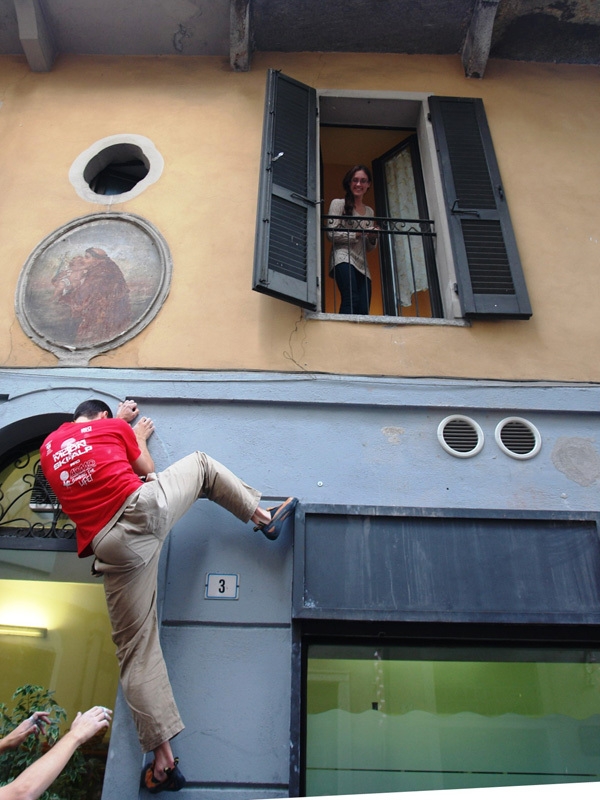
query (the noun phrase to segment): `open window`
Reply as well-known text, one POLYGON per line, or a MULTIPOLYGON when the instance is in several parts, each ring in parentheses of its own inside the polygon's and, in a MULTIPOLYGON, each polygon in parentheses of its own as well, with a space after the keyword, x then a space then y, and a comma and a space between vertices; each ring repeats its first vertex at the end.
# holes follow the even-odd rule
POLYGON ((434 242, 435 233, 433 223, 429 221, 429 216, 417 137, 416 133, 412 133, 373 161, 376 213, 387 220, 397 220, 384 225, 388 235, 380 235, 380 272, 382 288, 382 310, 385 315, 421 317, 444 317, 440 294, 434 242))
POLYGON ((328 294, 327 257, 320 234, 331 197, 341 196, 341 180, 333 181, 335 170, 329 152, 345 159, 345 168, 370 161, 373 168, 375 213, 382 228, 375 272, 372 313, 388 316, 425 316, 447 318, 529 318, 532 313, 482 101, 474 98, 449 98, 412 94, 317 91, 273 70, 268 73, 253 284, 253 289, 316 311, 335 311, 328 294))

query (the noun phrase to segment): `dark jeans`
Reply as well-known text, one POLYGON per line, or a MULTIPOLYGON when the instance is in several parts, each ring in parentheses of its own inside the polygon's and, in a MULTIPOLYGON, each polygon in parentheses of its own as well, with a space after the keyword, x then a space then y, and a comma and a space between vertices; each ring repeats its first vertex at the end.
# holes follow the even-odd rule
POLYGON ((371 295, 371 280, 346 261, 334 266, 334 276, 341 295, 340 314, 357 314, 368 315, 369 311, 371 295))

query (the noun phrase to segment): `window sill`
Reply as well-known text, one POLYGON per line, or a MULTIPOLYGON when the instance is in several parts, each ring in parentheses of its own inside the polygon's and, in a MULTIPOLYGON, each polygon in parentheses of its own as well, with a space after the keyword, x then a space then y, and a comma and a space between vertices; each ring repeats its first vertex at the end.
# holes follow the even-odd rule
POLYGON ((471 327, 470 321, 463 319, 451 319, 416 317, 394 317, 390 316, 341 314, 315 312, 304 310, 305 319, 313 319, 323 321, 328 321, 351 322, 365 324, 376 324, 390 326, 399 326, 412 325, 466 327, 471 327))

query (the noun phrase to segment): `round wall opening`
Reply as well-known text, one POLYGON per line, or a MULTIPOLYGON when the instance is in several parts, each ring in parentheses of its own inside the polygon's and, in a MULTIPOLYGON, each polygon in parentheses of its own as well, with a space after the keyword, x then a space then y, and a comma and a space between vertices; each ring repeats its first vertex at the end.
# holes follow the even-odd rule
POLYGON ((83 176, 92 191, 97 194, 106 195, 117 195, 130 191, 142 180, 146 177, 149 171, 149 163, 141 148, 132 144, 119 144, 107 147, 90 160, 84 171, 83 176))
POLYGON ((98 204, 122 203, 134 198, 155 182, 161 176, 164 166, 164 160, 151 141, 145 137, 134 134, 122 134, 107 137, 95 143, 77 157, 70 168, 69 178, 77 193, 84 200, 98 204))

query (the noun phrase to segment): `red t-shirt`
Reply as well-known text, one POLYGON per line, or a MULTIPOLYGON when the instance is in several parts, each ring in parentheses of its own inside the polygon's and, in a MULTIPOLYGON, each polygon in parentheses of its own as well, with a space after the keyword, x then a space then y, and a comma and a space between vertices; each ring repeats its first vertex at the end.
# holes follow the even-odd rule
POLYGON ((93 538, 110 520, 129 496, 139 488, 141 481, 130 465, 140 456, 141 451, 131 427, 122 419, 102 419, 64 424, 46 438, 40 449, 40 459, 43 472, 61 504, 64 511, 76 525, 78 555, 82 557, 93 554, 90 546, 93 538))

